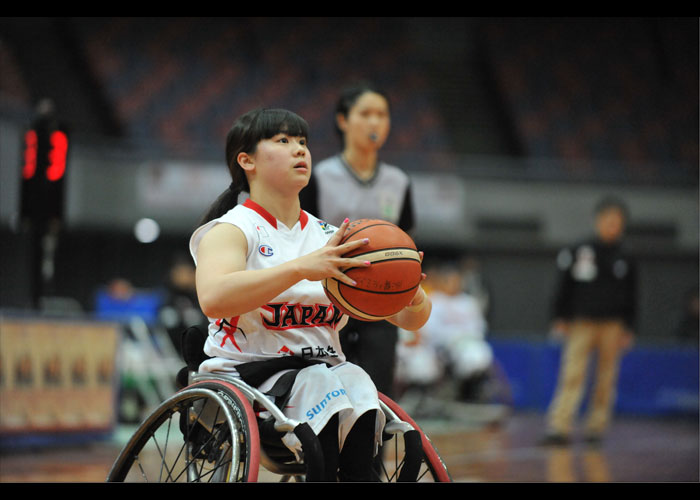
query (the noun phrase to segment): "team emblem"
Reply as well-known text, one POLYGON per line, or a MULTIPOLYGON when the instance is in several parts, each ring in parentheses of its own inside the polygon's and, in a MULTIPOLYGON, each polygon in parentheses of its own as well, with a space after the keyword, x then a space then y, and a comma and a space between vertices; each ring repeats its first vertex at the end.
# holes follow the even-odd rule
POLYGON ((241 316, 235 316, 228 321, 225 319, 218 319, 215 323, 219 328, 218 333, 223 330, 224 334, 220 347, 224 348, 226 340, 230 340, 233 345, 239 352, 243 352, 236 341, 234 334, 239 331, 247 341, 247 338, 244 331, 238 327, 238 322, 241 316))
POLYGON ((326 222, 321 220, 317 220, 318 223, 325 234, 330 234, 336 231, 335 230, 335 229, 326 222))

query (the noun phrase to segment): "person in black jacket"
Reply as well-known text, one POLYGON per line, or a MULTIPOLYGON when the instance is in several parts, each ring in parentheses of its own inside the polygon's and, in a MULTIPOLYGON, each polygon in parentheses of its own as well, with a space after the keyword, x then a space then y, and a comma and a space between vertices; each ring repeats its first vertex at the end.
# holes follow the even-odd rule
POLYGON ((585 423, 585 440, 592 443, 599 442, 610 423, 615 397, 619 364, 622 354, 632 346, 636 309, 636 266, 632 259, 623 253, 621 245, 628 216, 624 203, 614 198, 605 198, 597 206, 595 212, 595 238, 562 250, 557 257, 559 272, 559 284, 554 298, 552 332, 563 337, 564 343, 557 387, 547 415, 547 432, 543 444, 566 444, 570 442, 575 417, 580 407, 591 353, 596 352, 595 384, 585 423))

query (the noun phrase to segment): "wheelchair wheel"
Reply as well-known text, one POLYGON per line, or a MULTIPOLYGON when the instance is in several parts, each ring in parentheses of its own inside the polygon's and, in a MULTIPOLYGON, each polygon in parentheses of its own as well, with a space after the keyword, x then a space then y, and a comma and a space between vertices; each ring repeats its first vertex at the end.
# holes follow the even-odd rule
POLYGON ((189 385, 159 405, 143 422, 125 446, 110 471, 107 482, 256 482, 258 474, 260 455, 259 435, 256 420, 251 406, 237 388, 224 382, 204 382, 189 385))
POLYGON ((401 420, 411 425, 415 431, 406 432, 403 437, 397 435, 385 442, 383 452, 383 460, 378 468, 379 480, 387 482, 411 481, 426 482, 453 482, 444 462, 428 437, 408 414, 396 403, 385 395, 380 393, 380 400, 401 420))

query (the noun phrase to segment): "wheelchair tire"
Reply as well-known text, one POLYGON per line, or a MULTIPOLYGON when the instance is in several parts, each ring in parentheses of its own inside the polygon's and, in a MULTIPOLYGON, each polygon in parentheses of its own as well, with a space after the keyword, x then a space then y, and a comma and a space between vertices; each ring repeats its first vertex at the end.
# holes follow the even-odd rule
MULTIPOLYGON (((422 482, 453 482, 444 462, 428 437, 408 414, 395 402, 383 394, 379 393, 380 400, 384 403, 395 413, 398 418, 412 426, 420 434, 419 452, 421 463, 417 465, 418 470, 415 478, 408 480, 422 482)), ((398 436, 394 439, 393 448, 393 455, 387 454, 394 458, 388 461, 393 464, 386 464, 382 479, 388 481, 400 481, 401 468, 406 466, 404 462, 409 454, 409 441, 404 445, 397 440, 398 436)))
POLYGON ((160 404, 141 424, 121 451, 107 478, 107 482, 256 482, 259 470, 260 452, 259 434, 255 417, 251 405, 235 386, 220 381, 202 381, 186 387, 160 404))

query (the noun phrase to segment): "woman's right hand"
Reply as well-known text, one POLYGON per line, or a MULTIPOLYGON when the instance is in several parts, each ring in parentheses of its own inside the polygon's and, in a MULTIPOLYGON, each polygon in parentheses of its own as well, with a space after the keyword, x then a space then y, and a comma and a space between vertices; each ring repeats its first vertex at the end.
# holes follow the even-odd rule
POLYGON ((295 263, 302 277, 311 281, 317 281, 327 278, 334 278, 350 286, 357 284, 343 272, 348 269, 355 267, 367 267, 372 264, 361 257, 355 258, 347 258, 342 256, 369 243, 369 239, 355 240, 341 244, 350 221, 346 218, 338 230, 332 235, 325 246, 315 251, 296 259, 295 263))

